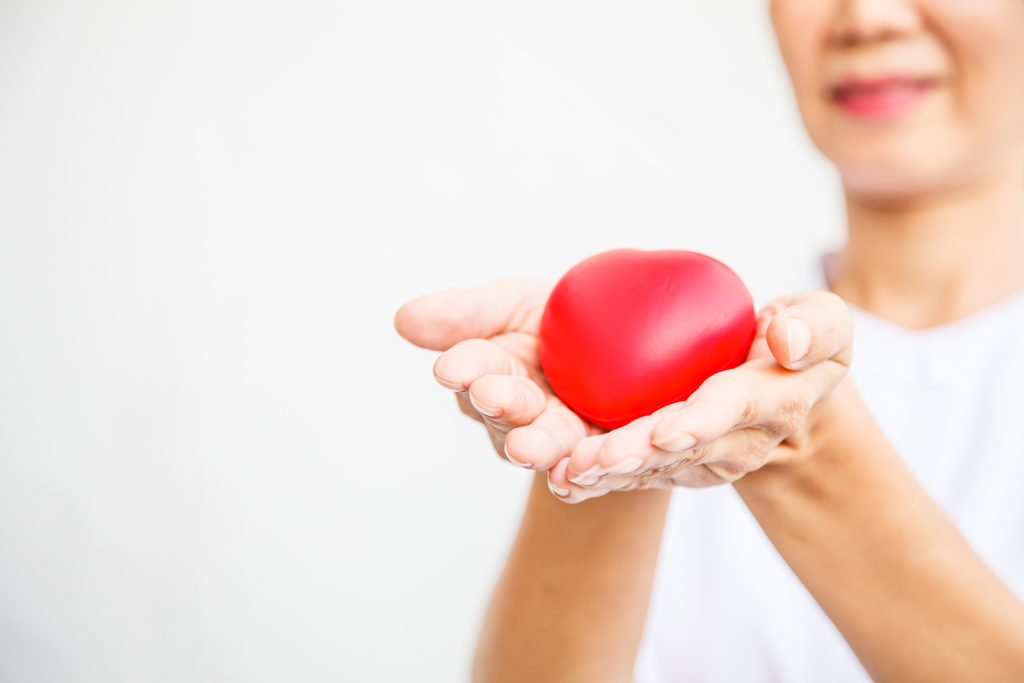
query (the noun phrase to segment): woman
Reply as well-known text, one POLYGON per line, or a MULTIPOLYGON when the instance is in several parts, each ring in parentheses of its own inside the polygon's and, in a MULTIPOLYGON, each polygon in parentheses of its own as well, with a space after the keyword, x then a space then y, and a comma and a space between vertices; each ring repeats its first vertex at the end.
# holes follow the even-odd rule
POLYGON ((778 298, 759 313, 759 331, 747 364, 709 379, 689 400, 606 434, 569 412, 551 393, 537 365, 536 332, 547 289, 526 282, 500 282, 472 291, 431 294, 404 306, 395 320, 399 332, 415 344, 444 351, 434 367, 437 381, 456 391, 462 409, 485 424, 499 453, 537 473, 519 533, 492 599, 478 646, 474 675, 484 681, 853 680, 1024 681, 1024 423, 1017 386, 1024 378, 1019 336, 1024 330, 1024 68, 1024 2, 1014 0, 774 0, 771 16, 805 125, 815 144, 838 167, 847 203, 848 243, 821 275, 820 289, 778 298))

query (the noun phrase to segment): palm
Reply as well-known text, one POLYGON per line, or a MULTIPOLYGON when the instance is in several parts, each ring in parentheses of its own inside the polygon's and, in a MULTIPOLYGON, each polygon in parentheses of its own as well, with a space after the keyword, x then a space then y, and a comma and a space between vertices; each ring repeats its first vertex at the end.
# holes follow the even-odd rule
POLYGON ((711 376, 684 402, 674 404, 608 433, 580 441, 564 470, 578 474, 565 480, 554 477, 554 484, 567 490, 561 498, 574 502, 615 490, 674 487, 698 487, 730 482, 769 463, 795 462, 805 455, 809 434, 808 419, 816 405, 843 381, 849 364, 852 335, 852 318, 844 301, 830 292, 814 291, 780 297, 759 311, 756 336, 744 364, 711 376))
POLYGON ((807 411, 842 378, 848 365, 852 324, 846 304, 829 292, 810 292, 778 298, 758 314, 758 332, 744 365, 709 378, 686 403, 674 404, 611 432, 588 423, 568 409, 550 389, 539 363, 539 328, 550 287, 536 282, 504 280, 476 289, 442 292, 421 297, 401 308, 395 320, 399 332, 418 346, 443 351, 434 366, 436 380, 455 391, 462 411, 485 424, 496 450, 523 467, 547 472, 548 485, 561 499, 574 502, 615 490, 672 486, 702 486, 730 481, 770 460, 786 460, 786 452, 798 447, 807 411), (820 339, 792 361, 786 321, 794 316, 815 322, 820 339), (680 431, 679 414, 691 423, 683 432, 700 435, 694 446, 670 446, 658 432, 667 422, 670 435, 680 431))

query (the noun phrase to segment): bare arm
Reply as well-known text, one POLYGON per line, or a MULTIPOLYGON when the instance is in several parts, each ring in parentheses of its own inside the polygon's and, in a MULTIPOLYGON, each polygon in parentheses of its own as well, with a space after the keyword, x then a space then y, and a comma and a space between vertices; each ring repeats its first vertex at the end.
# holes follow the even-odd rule
POLYGON ((497 452, 513 463, 536 471, 520 530, 492 598, 480 636, 474 664, 474 680, 484 683, 507 681, 629 681, 646 614, 669 497, 669 490, 607 495, 578 506, 565 505, 548 491, 549 472, 583 437, 602 431, 573 414, 553 395, 542 374, 537 356, 537 328, 547 291, 546 285, 519 281, 500 281, 477 289, 442 292, 421 297, 404 306, 396 316, 396 328, 406 338, 419 346, 443 352, 433 367, 437 382, 455 391, 462 411, 485 425, 497 452))
POLYGON ((503 572, 495 588, 478 643, 473 680, 488 683, 532 681, 630 682, 648 607, 670 492, 663 490, 611 494, 576 506, 563 504, 548 492, 545 473, 536 474, 519 532, 503 572))
POLYGON ((629 680, 642 631, 668 499, 664 489, 623 494, 622 489, 733 483, 787 562, 830 616, 871 674, 881 680, 1024 681, 1024 607, 986 567, 904 466, 845 377, 852 332, 845 304, 827 292, 787 296, 764 309, 749 363, 713 377, 689 400, 605 434, 582 422, 551 394, 536 362, 536 306, 526 306, 519 285, 502 284, 481 290, 426 299, 400 313, 398 327, 414 343, 444 351, 434 368, 439 382, 457 391, 463 410, 486 425, 496 446, 510 461, 538 471, 517 540, 492 599, 478 647, 474 673, 477 681, 562 680, 629 680), (805 322, 804 344, 790 334, 793 319, 805 322), (460 309, 488 314, 447 317, 441 312, 460 309), (584 503, 567 507, 550 495, 546 487, 566 501, 584 503))
POLYGON ((942 511, 916 481, 882 433, 846 374, 853 327, 844 304, 831 293, 811 293, 785 297, 768 308, 749 363, 712 377, 687 401, 610 433, 587 437, 576 446, 565 469, 571 473, 568 500, 577 501, 614 490, 642 487, 732 482, 784 559, 831 618, 872 676, 884 681, 1024 681, 1024 607, 977 556, 942 511), (793 319, 801 320, 810 330, 810 344, 796 344, 788 331, 793 319), (631 473, 619 474, 617 464, 641 462, 631 473))
POLYGON ((846 381, 831 399, 834 406, 812 436, 816 452, 798 465, 761 468, 733 484, 778 550, 842 633, 872 677, 880 681, 1024 681, 1024 607, 977 556, 941 510, 925 493, 880 431, 851 384, 846 381))

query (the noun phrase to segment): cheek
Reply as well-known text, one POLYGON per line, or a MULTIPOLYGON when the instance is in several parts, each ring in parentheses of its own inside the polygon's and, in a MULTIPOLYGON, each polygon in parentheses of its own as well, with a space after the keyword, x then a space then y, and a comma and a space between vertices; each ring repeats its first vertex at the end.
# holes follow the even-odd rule
POLYGON ((820 118, 821 92, 823 73, 823 55, 826 43, 829 17, 832 10, 831 0, 819 0, 815 3, 804 0, 774 0, 771 4, 771 17, 781 55, 785 63, 802 116, 809 127, 820 118))
POLYGON ((945 44, 954 66, 952 93, 956 116, 966 135, 982 144, 986 139, 1005 145, 1011 137, 1021 142, 1024 135, 1024 0, 973 0, 969 2, 955 2, 951 0, 933 0, 930 4, 932 22, 936 33, 945 44))

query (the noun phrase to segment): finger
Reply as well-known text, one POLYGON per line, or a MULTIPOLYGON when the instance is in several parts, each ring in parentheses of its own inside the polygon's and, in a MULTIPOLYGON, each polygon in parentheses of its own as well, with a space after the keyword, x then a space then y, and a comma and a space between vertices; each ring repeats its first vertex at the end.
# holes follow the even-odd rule
POLYGON ((730 431, 755 427, 780 441, 800 428, 824 389, 826 371, 842 372, 841 366, 832 363, 830 369, 822 365, 803 372, 793 372, 781 367, 768 358, 749 362, 738 368, 720 373, 709 378, 686 402, 672 405, 658 415, 659 421, 653 430, 651 440, 655 446, 668 451, 684 451, 708 445, 730 431))
POLYGON ((738 368, 716 374, 707 379, 685 402, 672 405, 661 412, 651 434, 651 443, 662 450, 672 452, 688 451, 711 442, 725 434, 752 421, 761 411, 757 409, 757 384, 752 376, 753 370, 775 362, 762 359, 749 362, 738 368))
POLYGON ((469 397, 468 392, 464 391, 462 392, 455 392, 454 394, 458 406, 461 412, 472 419, 485 424, 485 417, 471 404, 469 397))
POLYGON ((399 334, 417 346, 442 351, 461 341, 476 338, 488 338, 510 329, 524 329, 540 322, 531 318, 539 315, 550 288, 546 284, 528 280, 509 280, 496 281, 478 288, 441 291, 419 297, 403 305, 396 314, 394 324, 399 334))
POLYGON ((605 472, 598 463, 598 454, 603 444, 610 435, 615 433, 615 431, 602 434, 589 436, 579 441, 572 450, 567 460, 567 466, 566 477, 570 482, 580 484, 592 483, 605 472))
POLYGON ((763 307, 758 313, 756 317, 757 328, 756 329, 754 340, 748 353, 747 360, 768 357, 772 355, 766 339, 767 331, 772 318, 785 307, 781 301, 776 300, 763 307))
MULTIPOLYGON (((483 424, 498 456, 510 463, 521 466, 526 466, 509 457, 508 452, 505 446, 508 432, 517 426, 499 418, 495 418, 482 414, 472 399, 469 391, 454 392, 460 410, 466 415, 474 420, 483 424)), ((514 379, 507 376, 486 376, 490 377, 499 377, 503 379, 514 379)))
POLYGON ((651 433, 659 418, 654 416, 650 416, 635 421, 605 434, 589 437, 579 442, 573 450, 568 463, 569 478, 574 484, 590 484, 606 474, 630 474, 642 469, 654 467, 660 464, 659 455, 671 458, 672 454, 654 448, 651 442, 651 433))
POLYGON ((524 377, 529 373, 521 361, 490 341, 482 339, 470 339, 456 344, 441 354, 435 362, 433 370, 436 381, 445 387, 457 391, 466 391, 473 382, 485 375, 514 375, 524 377))
POLYGON ((650 444, 633 454, 645 463, 632 473, 600 473, 595 476, 569 480, 584 489, 631 490, 646 488, 677 486, 699 488, 729 483, 762 466, 768 454, 777 443, 775 439, 759 429, 744 429, 730 432, 706 446, 689 451, 674 453, 663 451, 650 444))
POLYGON ((603 496, 611 491, 597 488, 584 488, 576 485, 568 479, 568 458, 563 458, 554 465, 548 473, 548 486, 553 495, 568 503, 578 503, 588 499, 603 496))
POLYGON ((791 370, 801 370, 829 360, 834 360, 845 367, 849 365, 852 353, 853 321, 848 305, 836 294, 825 291, 809 291, 781 298, 776 303, 783 306, 772 318, 766 332, 766 340, 773 356, 779 364, 791 370))
POLYGON ((512 461, 528 469, 541 470, 549 470, 562 459, 568 456, 577 443, 588 435, 590 429, 586 423, 554 397, 548 397, 545 409, 528 425, 514 429, 508 433, 505 443, 506 456, 512 461))
POLYGON ((498 374, 479 377, 470 384, 467 394, 473 408, 492 425, 506 432, 513 428, 529 424, 539 416, 546 406, 547 398, 541 388, 534 382, 526 377, 498 374))

